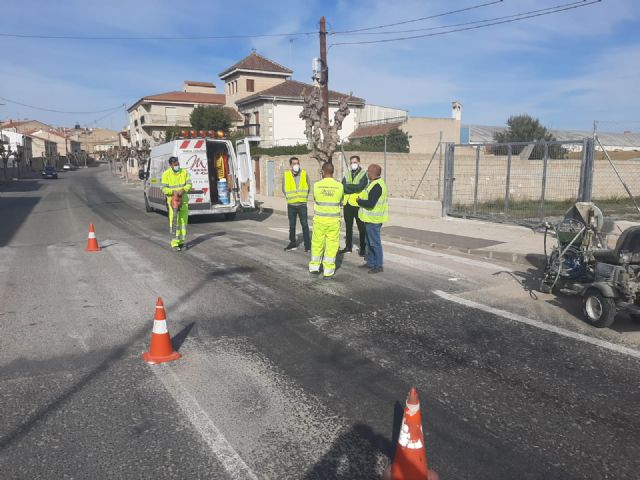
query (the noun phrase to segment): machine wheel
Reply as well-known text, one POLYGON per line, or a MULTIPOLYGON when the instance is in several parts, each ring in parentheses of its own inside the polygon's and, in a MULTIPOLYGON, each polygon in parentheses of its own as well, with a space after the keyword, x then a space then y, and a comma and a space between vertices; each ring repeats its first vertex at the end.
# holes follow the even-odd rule
POLYGON ((616 306, 615 299, 608 297, 604 297, 598 290, 590 289, 585 294, 583 298, 583 312, 587 320, 591 325, 600 328, 610 327, 614 322, 617 311, 616 306))
POLYGON ((225 213, 224 216, 225 220, 228 221, 233 221, 236 217, 236 212, 232 212, 228 213, 225 213))
POLYGON ((145 211, 148 213, 154 212, 154 210, 150 205, 147 197, 145 193, 144 197, 145 209, 145 211))

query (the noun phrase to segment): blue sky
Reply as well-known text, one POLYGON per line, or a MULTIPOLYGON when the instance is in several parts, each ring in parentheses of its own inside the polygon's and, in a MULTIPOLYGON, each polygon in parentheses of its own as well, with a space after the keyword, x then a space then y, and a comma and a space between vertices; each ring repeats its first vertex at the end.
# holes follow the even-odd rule
MULTIPOLYGON (((451 100, 463 103, 463 123, 502 125, 511 114, 529 113, 551 128, 591 129, 594 120, 600 120, 602 131, 640 130, 640 3, 636 0, 605 0, 592 6, 482 29, 391 43, 331 46, 329 50, 330 88, 365 98, 369 103, 407 109, 412 116, 449 117, 451 100)), ((293 79, 310 82, 311 59, 318 54, 318 35, 305 33, 292 36, 219 40, 176 40, 112 41, 0 38, 3 56, 0 72, 0 96, 27 104, 68 111, 95 111, 133 102, 145 95, 180 89, 184 80, 213 81, 223 93, 218 73, 250 53, 251 49, 294 70, 293 79)), ((341 31, 402 21, 485 3, 491 0, 396 0, 218 1, 112 0, 108 2, 65 0, 2 0, 3 33, 67 35, 161 35, 239 35, 317 31, 319 16, 326 15, 329 31, 341 31)), ((434 19, 386 29, 399 30, 435 27, 515 14, 568 3, 572 0, 504 0, 498 4, 434 19)), ((124 108, 112 114, 60 114, 41 112, 0 100, 0 118, 37 118, 60 126, 79 124, 119 129, 126 123, 124 108)), ((329 35, 329 43, 386 38, 379 35, 329 35)))

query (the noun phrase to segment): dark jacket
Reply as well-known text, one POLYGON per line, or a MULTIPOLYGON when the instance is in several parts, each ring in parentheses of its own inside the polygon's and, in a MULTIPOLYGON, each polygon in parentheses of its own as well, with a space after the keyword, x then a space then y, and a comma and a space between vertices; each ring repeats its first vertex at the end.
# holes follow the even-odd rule
MULTIPOLYGON (((344 194, 350 194, 359 193, 365 189, 368 183, 368 179, 366 173, 358 184, 352 184, 347 182, 347 175, 343 176, 342 182, 344 189, 344 194)), ((351 175, 354 176, 358 174, 360 170, 355 172, 351 171, 351 175)))
POLYGON ((382 193, 382 187, 378 184, 373 186, 369 192, 368 197, 366 200, 358 198, 357 202, 360 207, 369 208, 373 208, 378 201, 382 193))

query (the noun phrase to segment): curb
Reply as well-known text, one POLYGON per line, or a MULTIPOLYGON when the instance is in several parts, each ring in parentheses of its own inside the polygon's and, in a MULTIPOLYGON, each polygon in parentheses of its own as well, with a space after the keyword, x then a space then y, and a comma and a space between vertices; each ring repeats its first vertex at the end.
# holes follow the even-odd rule
POLYGON ((545 262, 543 256, 536 256, 527 258, 527 256, 520 253, 505 251, 500 251, 455 247, 448 245, 426 242, 399 236, 383 234, 385 238, 404 242, 409 244, 428 247, 433 249, 475 256, 479 257, 485 260, 497 260, 503 262, 541 269, 545 267, 545 262))
MULTIPOLYGON (((513 264, 541 269, 545 267, 545 261, 543 255, 530 256, 519 253, 504 251, 499 251, 480 249, 471 249, 421 241, 400 236, 385 234, 383 230, 383 238, 399 241, 412 245, 428 247, 433 249, 465 254, 479 257, 486 260, 496 260, 513 264)), ((267 207, 258 207, 259 213, 267 213, 283 215, 287 215, 286 211, 275 208, 267 207)))

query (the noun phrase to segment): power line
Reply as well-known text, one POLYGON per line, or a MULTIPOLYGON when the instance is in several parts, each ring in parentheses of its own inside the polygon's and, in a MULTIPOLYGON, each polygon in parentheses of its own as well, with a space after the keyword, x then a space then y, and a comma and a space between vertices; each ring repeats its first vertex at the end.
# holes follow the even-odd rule
POLYGON ((13 100, 0 96, 0 99, 10 103, 33 109, 43 111, 55 113, 68 114, 96 114, 108 112, 112 112, 124 107, 124 104, 114 107, 108 109, 93 111, 65 111, 41 107, 30 105, 13 100))
MULTIPOLYGON (((110 35, 97 35, 93 36, 77 35, 60 35, 38 34, 0 33, 0 37, 27 39, 77 40, 96 40, 100 41, 107 40, 200 40, 223 39, 240 39, 257 38, 280 37, 292 37, 304 35, 317 35, 317 31, 310 32, 299 32, 283 33, 236 35, 190 35, 186 36, 180 35, 169 36, 165 35, 140 35, 136 36, 126 35, 122 36, 110 35)), ((495 4, 501 3, 505 0, 492 0, 492 1, 476 5, 429 16, 389 24, 350 30, 331 32, 331 34, 343 34, 352 33, 405 24, 412 23, 468 11, 495 4)))
POLYGON ((518 17, 531 14, 553 10, 574 5, 580 5, 587 1, 585 0, 580 0, 570 3, 562 4, 544 8, 510 15, 479 20, 470 21, 456 24, 443 25, 434 27, 420 28, 405 30, 397 30, 380 32, 350 33, 347 35, 383 35, 405 33, 409 33, 425 31, 441 30, 444 29, 477 24, 518 17))
POLYGON ((366 44, 383 43, 429 37, 438 36, 464 31, 474 30, 502 24, 511 23, 525 19, 545 16, 561 12, 589 6, 600 2, 603 0, 592 0, 590 1, 584 0, 579 4, 567 4, 568 6, 550 11, 535 14, 523 15, 516 18, 506 19, 498 21, 487 21, 488 23, 481 25, 469 26, 462 28, 453 29, 448 31, 402 37, 387 39, 365 41, 347 42, 339 42, 331 44, 330 47, 341 45, 351 45, 366 44))
POLYGON ((179 35, 171 36, 154 35, 148 36, 114 36, 110 35, 100 36, 64 35, 49 35, 27 34, 5 33, 0 33, 0 37, 6 37, 24 39, 41 39, 64 40, 94 40, 99 41, 128 40, 126 41, 138 40, 142 41, 147 40, 168 40, 172 41, 195 40, 211 40, 234 39, 267 38, 265 37, 283 37, 307 35, 318 35, 317 31, 312 32, 302 32, 284 33, 262 34, 238 35, 218 35, 214 36, 204 35, 195 35, 183 36, 179 35))
POLYGON ((420 21, 442 17, 475 9, 496 4, 501 2, 504 0, 495 0, 493 1, 468 7, 441 13, 419 18, 382 25, 349 30, 330 32, 331 35, 349 34, 382 28, 418 22, 420 21))

